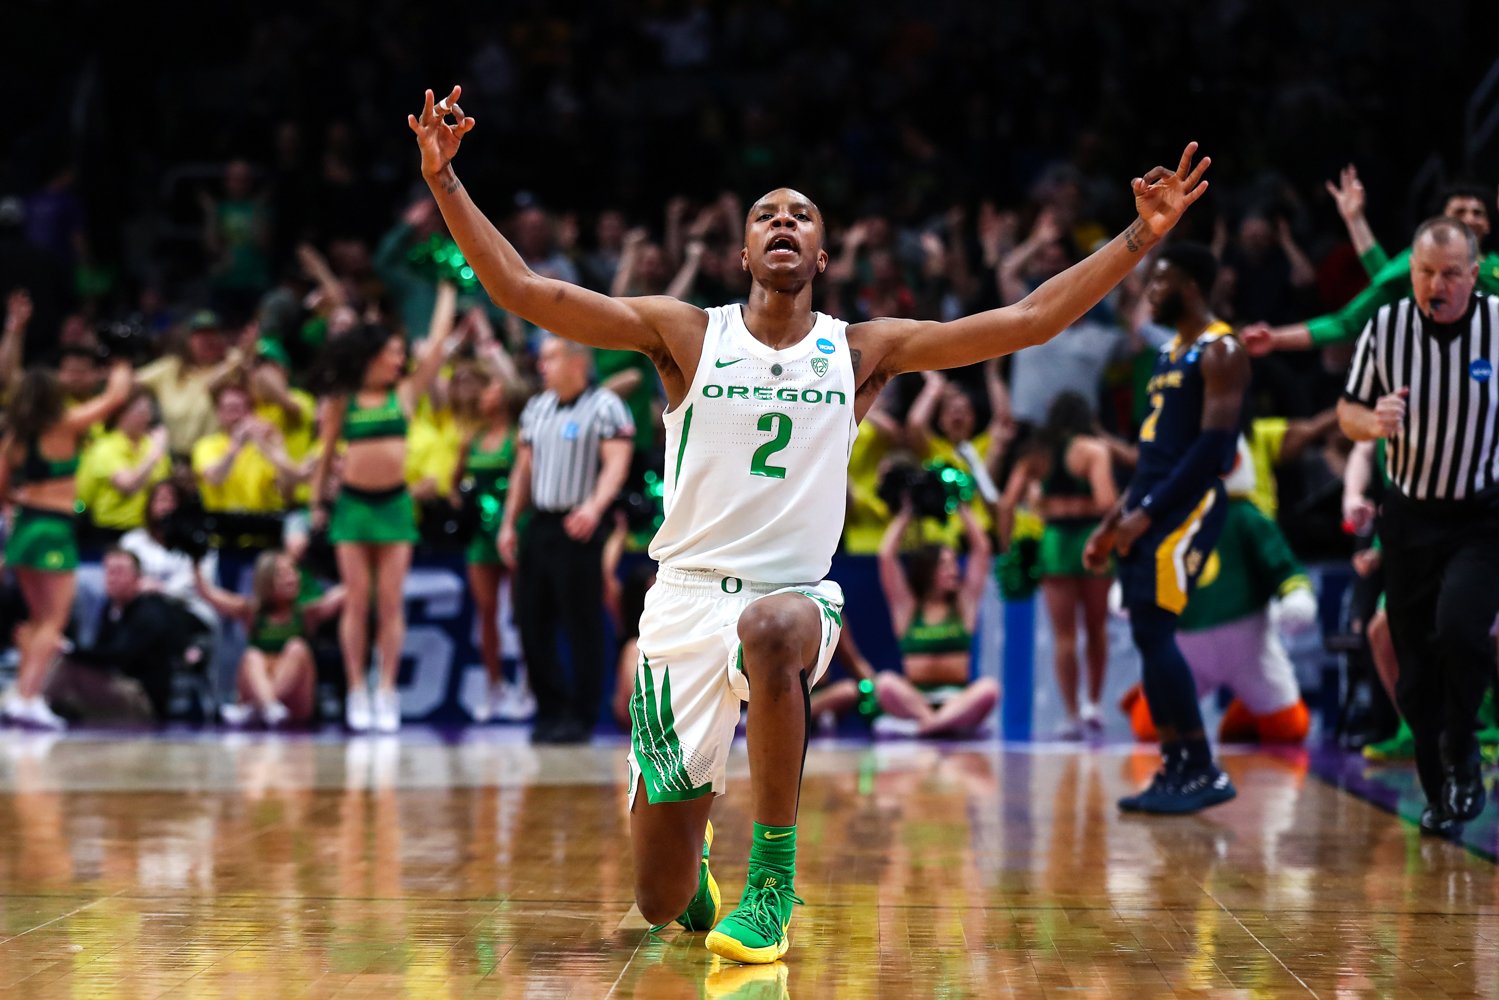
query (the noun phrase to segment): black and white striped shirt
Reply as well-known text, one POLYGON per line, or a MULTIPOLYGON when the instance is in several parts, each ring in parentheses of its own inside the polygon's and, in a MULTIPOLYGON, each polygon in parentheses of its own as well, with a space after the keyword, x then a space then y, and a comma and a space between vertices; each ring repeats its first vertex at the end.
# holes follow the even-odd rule
POLYGON ((634 428, 630 413, 619 397, 607 389, 590 386, 570 402, 563 405, 555 391, 544 392, 530 400, 521 415, 520 440, 532 448, 531 504, 541 512, 566 512, 584 502, 593 492, 600 466, 600 445, 605 440, 633 437, 634 428))
POLYGON ((1417 500, 1465 500, 1499 484, 1499 342, 1499 298, 1478 293, 1467 316, 1452 325, 1435 325, 1422 316, 1413 298, 1406 298, 1381 308, 1366 326, 1357 345, 1344 397, 1372 408, 1380 397, 1408 386, 1407 411, 1403 429, 1386 443, 1386 473, 1404 496, 1417 500))

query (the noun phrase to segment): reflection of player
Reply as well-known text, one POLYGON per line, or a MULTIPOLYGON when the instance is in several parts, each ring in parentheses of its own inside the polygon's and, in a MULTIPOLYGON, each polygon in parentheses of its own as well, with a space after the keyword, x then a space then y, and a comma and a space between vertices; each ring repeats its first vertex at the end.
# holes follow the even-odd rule
MULTIPOLYGON (((1300 743, 1306 738, 1310 719, 1296 682, 1294 670, 1279 637, 1277 625, 1300 629, 1313 625, 1318 607, 1310 585, 1279 528, 1246 497, 1230 499, 1223 532, 1179 621, 1178 643, 1191 668, 1199 696, 1226 686, 1236 695, 1220 723, 1219 740, 1256 740, 1267 743, 1300 743), (1278 601, 1278 614, 1271 614, 1271 601, 1278 601)), ((1126 696, 1132 727, 1139 739, 1157 739, 1146 701, 1137 687, 1126 696)))
POLYGON ((1178 242, 1162 251, 1147 291, 1158 322, 1176 327, 1176 337, 1162 350, 1148 386, 1153 410, 1140 429, 1139 463, 1129 491, 1089 539, 1083 560, 1090 569, 1102 569, 1111 551, 1120 552, 1119 577, 1124 603, 1130 614, 1132 636, 1142 656, 1144 689, 1161 737, 1163 767, 1143 793, 1119 800, 1123 810, 1166 813, 1192 812, 1234 798, 1233 784, 1214 762, 1203 728, 1195 681, 1176 641, 1178 620, 1205 561, 1221 532, 1228 502, 1220 477, 1231 468, 1250 374, 1248 359, 1225 324, 1213 318, 1206 303, 1218 266, 1208 247, 1178 242))
POLYGON ((777 188, 756 201, 746 219, 740 266, 752 276, 749 302, 706 310, 663 296, 613 298, 537 274, 474 205, 450 164, 473 121, 457 106, 458 88, 439 104, 429 90, 420 116, 407 117, 421 150, 422 171, 457 242, 495 302, 543 328, 590 346, 640 351, 656 364, 668 398, 665 520, 650 549, 662 564, 642 621, 631 755, 631 824, 637 906, 647 921, 713 929, 706 943, 716 954, 745 963, 770 963, 785 954, 795 894, 797 815, 809 717, 809 688, 826 669, 841 629, 842 593, 826 576, 843 527, 849 452, 858 422, 889 378, 901 372, 955 368, 1048 340, 1099 301, 1205 190, 1206 159, 1193 166, 1196 145, 1188 145, 1175 171, 1157 167, 1131 183, 1139 216, 1121 236, 1014 305, 942 323, 884 319, 850 325, 812 310, 814 279, 827 267, 824 220, 815 204, 794 189, 777 188), (746 888, 736 909, 715 925, 719 900, 706 861, 712 795, 725 789, 727 755, 742 700, 749 700, 748 744, 755 825, 746 888))

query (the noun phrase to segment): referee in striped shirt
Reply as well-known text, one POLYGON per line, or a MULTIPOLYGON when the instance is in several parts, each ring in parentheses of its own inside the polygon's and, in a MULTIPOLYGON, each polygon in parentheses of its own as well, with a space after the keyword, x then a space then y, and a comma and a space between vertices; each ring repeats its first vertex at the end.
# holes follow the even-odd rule
POLYGON ((1478 266, 1478 241, 1467 227, 1453 219, 1435 218, 1418 228, 1411 257, 1412 296, 1381 308, 1362 333, 1338 416, 1343 430, 1352 440, 1387 439, 1386 466, 1392 485, 1380 512, 1379 530, 1385 553, 1387 613, 1400 667, 1396 699, 1415 737, 1417 769, 1429 805, 1420 818, 1423 831, 1451 837, 1482 811, 1485 801, 1476 734, 1479 703, 1495 677, 1496 647, 1492 632, 1499 610, 1499 338, 1499 298, 1474 292, 1478 266))
POLYGON ((533 742, 569 743, 587 741, 599 711, 605 670, 602 619, 602 554, 608 527, 603 518, 626 481, 631 462, 634 428, 628 409, 614 393, 593 384, 591 349, 553 336, 543 344, 537 365, 546 390, 529 402, 521 415, 520 442, 498 541, 506 564, 518 565, 514 585, 516 620, 538 711, 532 735, 533 742), (558 651, 558 628, 566 631, 572 664, 572 685, 567 685, 558 651), (528 509, 532 512, 524 536, 517 545, 516 527, 520 514, 528 509))

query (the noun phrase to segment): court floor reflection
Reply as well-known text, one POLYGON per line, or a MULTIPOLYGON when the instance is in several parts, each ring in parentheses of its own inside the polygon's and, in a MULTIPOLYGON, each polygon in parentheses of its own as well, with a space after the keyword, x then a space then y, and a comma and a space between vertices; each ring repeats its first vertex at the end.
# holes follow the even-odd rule
MULTIPOLYGON (((817 997, 1051 995, 1343 994, 1499 997, 1499 884, 1493 864, 1452 845, 1419 839, 1410 825, 1309 777, 1303 755, 1252 753, 1227 758, 1241 798, 1199 818, 1123 819, 1112 803, 1154 766, 1148 753, 1117 749, 946 747, 907 743, 813 745, 800 821, 799 907, 786 964, 753 971, 718 964, 695 936, 672 929, 653 936, 632 906, 622 744, 536 750, 503 729, 451 741, 414 731, 397 738, 202 736, 133 738, 0 732, 0 995, 77 997, 234 996, 817 997)), ((731 769, 731 792, 715 805, 715 872, 732 902, 745 875, 749 793, 742 750, 731 769)))

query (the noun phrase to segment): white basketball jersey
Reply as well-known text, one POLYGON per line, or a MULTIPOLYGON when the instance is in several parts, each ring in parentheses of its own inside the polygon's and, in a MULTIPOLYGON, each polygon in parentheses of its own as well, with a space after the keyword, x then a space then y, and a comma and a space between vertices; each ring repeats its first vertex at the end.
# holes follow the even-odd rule
POLYGON ((854 375, 843 322, 817 312, 811 332, 795 345, 777 351, 754 339, 744 324, 740 305, 709 308, 703 350, 694 379, 684 400, 665 416, 665 517, 649 551, 661 564, 680 569, 704 570, 752 581, 789 584, 820 581, 826 576, 843 529, 847 491, 847 465, 856 431, 854 375))

